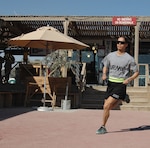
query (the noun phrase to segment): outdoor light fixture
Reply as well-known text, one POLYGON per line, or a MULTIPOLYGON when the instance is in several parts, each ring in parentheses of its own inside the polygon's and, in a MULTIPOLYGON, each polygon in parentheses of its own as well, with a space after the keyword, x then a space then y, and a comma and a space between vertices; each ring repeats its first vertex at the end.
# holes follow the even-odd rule
POLYGON ((97 50, 92 51, 96 54, 97 52, 97 50))
POLYGON ((90 58, 92 56, 89 54, 87 54, 87 57, 90 58))
POLYGON ((94 45, 92 48, 93 51, 97 49, 96 48, 94 45))
POLYGON ((96 54, 98 49, 98 46, 95 42, 94 45, 92 48, 92 49, 94 53, 95 54, 96 54))

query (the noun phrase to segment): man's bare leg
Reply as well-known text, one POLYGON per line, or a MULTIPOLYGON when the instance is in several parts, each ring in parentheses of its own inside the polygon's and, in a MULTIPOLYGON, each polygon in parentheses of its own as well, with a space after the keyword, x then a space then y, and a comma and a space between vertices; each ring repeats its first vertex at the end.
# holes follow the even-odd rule
POLYGON ((113 97, 110 96, 109 98, 105 100, 104 105, 104 106, 103 110, 104 108, 103 113, 103 118, 102 125, 105 126, 110 115, 110 110, 117 106, 119 101, 118 100, 113 98, 113 97))
POLYGON ((112 109, 117 105, 119 105, 117 104, 121 101, 120 100, 114 99, 114 98, 110 96, 109 98, 108 96, 108 100, 107 98, 104 103, 104 107, 102 108, 104 108, 103 113, 103 118, 102 125, 96 132, 96 134, 103 134, 107 133, 107 131, 105 127, 106 124, 110 114, 110 110, 112 109))

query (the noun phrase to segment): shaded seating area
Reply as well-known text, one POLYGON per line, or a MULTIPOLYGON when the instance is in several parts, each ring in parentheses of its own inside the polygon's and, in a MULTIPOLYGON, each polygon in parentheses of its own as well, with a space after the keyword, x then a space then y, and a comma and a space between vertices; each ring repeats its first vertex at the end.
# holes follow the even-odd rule
POLYGON ((64 77, 46 77, 46 78, 43 76, 29 76, 31 77, 27 77, 26 86, 25 100, 24 104, 25 106, 29 106, 34 103, 31 102, 42 102, 43 104, 44 98, 43 94, 44 95, 45 93, 45 102, 47 106, 51 106, 53 110, 56 107, 54 106, 61 107, 61 100, 64 100, 66 95, 67 95, 67 99, 71 100, 71 107, 73 108, 77 108, 79 105, 79 94, 78 90, 73 87, 72 82, 72 78, 70 77, 62 78, 64 77), (66 88, 68 85, 68 92, 66 92, 66 88), (45 82, 45 87, 44 85, 45 82))
POLYGON ((53 109, 56 107, 61 107, 61 100, 64 100, 67 95, 67 100, 71 100, 71 108, 77 108, 80 106, 79 101, 80 95, 80 91, 74 83, 74 80, 72 76, 64 77, 49 77, 48 74, 48 70, 47 72, 46 70, 47 74, 46 80, 43 74, 45 68, 43 65, 39 64, 19 64, 19 67, 16 68, 16 83, 14 84, 6 84, 1 86, 0 89, 0 108, 7 107, 18 107, 23 106, 27 107, 36 106, 42 106, 44 101, 46 106, 52 107, 53 109), (66 94, 66 88, 68 85, 68 93, 66 94), (44 86, 44 80, 45 82, 45 89, 44 86), (43 100, 44 96, 45 94, 45 99, 43 100))

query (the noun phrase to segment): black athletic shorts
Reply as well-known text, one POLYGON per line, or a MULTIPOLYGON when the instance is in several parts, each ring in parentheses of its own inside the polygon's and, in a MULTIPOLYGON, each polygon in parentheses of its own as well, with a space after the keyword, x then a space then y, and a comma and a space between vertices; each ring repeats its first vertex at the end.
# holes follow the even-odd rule
POLYGON ((108 81, 107 86, 106 95, 105 99, 106 99, 110 96, 111 96, 115 99, 119 99, 124 100, 126 95, 126 88, 127 86, 125 84, 121 83, 112 82, 108 81))

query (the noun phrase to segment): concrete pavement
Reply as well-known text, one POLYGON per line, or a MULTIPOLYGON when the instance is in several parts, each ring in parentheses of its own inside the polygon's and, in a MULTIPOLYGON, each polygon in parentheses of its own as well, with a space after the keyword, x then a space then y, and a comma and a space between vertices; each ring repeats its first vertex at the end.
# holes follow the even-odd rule
POLYGON ((30 108, 0 108, 0 148, 146 148, 150 147, 150 111, 130 111, 112 110, 107 126, 108 133, 103 135, 96 135, 95 132, 99 128, 102 116, 103 111, 101 110, 80 109, 76 109, 66 110, 57 109, 53 111, 46 112, 40 111, 30 108))

